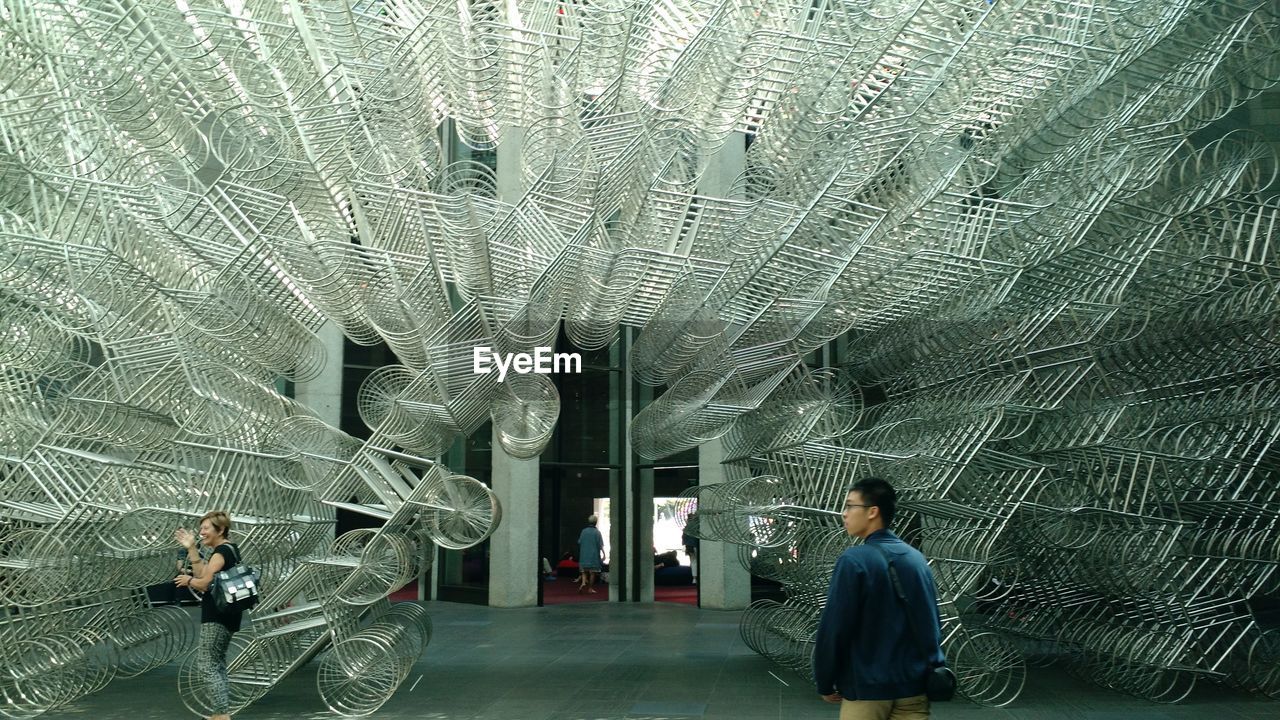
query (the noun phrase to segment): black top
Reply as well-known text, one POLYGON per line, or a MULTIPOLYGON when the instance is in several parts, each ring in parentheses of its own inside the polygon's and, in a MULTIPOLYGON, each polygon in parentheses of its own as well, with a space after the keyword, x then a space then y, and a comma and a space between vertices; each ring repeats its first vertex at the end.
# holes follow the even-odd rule
MULTIPOLYGON (((212 582, 204 594, 201 604, 201 623, 220 623, 232 633, 236 632, 241 628, 242 612, 237 610, 231 610, 224 613, 219 611, 214 600, 215 589, 212 582)), ((223 570, 227 570, 238 564, 238 550, 233 550, 234 546, 229 543, 224 543, 214 548, 213 554, 222 555, 224 560, 223 570)), ((211 555, 209 560, 213 560, 211 555)))

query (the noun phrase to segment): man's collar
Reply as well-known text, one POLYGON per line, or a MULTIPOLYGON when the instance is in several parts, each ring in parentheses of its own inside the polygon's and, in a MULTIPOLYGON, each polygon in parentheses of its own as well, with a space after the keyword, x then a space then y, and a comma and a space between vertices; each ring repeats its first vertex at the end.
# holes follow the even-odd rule
POLYGON ((897 536, 887 528, 882 528, 868 535, 868 536, 864 542, 893 540, 898 540, 897 536))

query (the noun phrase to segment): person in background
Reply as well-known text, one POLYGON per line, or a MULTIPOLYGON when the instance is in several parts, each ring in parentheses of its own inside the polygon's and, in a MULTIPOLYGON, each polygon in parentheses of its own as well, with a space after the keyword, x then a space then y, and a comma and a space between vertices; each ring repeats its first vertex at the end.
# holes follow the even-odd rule
POLYGON ((593 514, 588 517, 587 526, 583 528, 578 539, 579 549, 580 582, 578 590, 580 594, 585 592, 596 593, 594 586, 596 580, 603 568, 603 537, 597 527, 598 519, 597 515, 593 514))
MULTIPOLYGON (((692 583, 697 584, 698 568, 698 555, 700 539, 696 536, 692 535, 687 532, 688 525, 686 525, 686 531, 682 532, 682 539, 681 541, 690 560, 692 583)), ((691 514, 690 520, 694 519, 691 514)))
POLYGON ((225 511, 214 511, 204 515, 199 522, 199 541, 212 550, 207 561, 201 558, 196 537, 186 528, 178 528, 174 537, 185 550, 192 569, 192 575, 180 574, 173 581, 178 588, 191 588, 202 593, 200 634, 199 665, 208 685, 213 714, 208 720, 229 720, 230 690, 226 664, 226 656, 232 634, 240 630, 242 618, 241 611, 219 612, 212 592, 208 592, 216 574, 239 563, 240 557, 238 549, 230 543, 231 519, 225 511))
POLYGON ((578 563, 574 558, 572 553, 566 551, 556 566, 556 572, 559 577, 572 578, 574 582, 580 582, 580 567, 578 563))

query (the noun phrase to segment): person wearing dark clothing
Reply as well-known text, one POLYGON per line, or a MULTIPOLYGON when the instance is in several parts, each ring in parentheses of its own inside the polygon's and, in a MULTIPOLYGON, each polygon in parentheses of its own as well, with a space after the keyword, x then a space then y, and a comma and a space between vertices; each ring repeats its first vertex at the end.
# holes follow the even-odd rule
POLYGON ((193 575, 179 574, 174 581, 176 586, 182 588, 190 587, 202 593, 200 636, 200 668, 208 685, 213 714, 209 720, 229 720, 230 690, 226 664, 226 656, 232 634, 240 630, 243 613, 237 611, 219 612, 210 588, 217 573, 235 566, 240 562, 239 550, 229 542, 231 523, 228 513, 214 510, 201 518, 199 528, 200 542, 213 550, 207 560, 202 559, 197 549, 197 540, 188 529, 180 528, 175 533, 175 537, 186 550, 193 571, 193 575))
MULTIPOLYGON (((682 543, 690 560, 691 575, 693 584, 697 582, 698 564, 698 553, 700 541, 698 537, 687 532, 682 532, 682 543)), ((694 519, 691 514, 690 521, 694 519)))
POLYGON ((873 477, 861 481, 848 492, 843 513, 845 532, 862 539, 864 544, 846 549, 837 560, 815 639, 813 669, 818 693, 828 702, 841 704, 840 720, 913 720, 929 718, 929 702, 925 696, 925 677, 930 665, 944 663, 935 579, 923 555, 889 530, 896 508, 896 493, 888 482, 873 477), (891 583, 885 552, 891 556, 907 599, 904 608, 891 583))
POLYGON ((596 593, 594 587, 595 579, 603 569, 603 537, 597 527, 598 517, 594 514, 588 517, 588 526, 581 531, 578 541, 579 545, 579 562, 581 571, 579 593, 587 592, 596 593))
MULTIPOLYGON (((174 582, 165 581, 148 587, 147 592, 149 600, 153 603, 179 605, 185 601, 189 601, 193 598, 190 593, 182 591, 174 582)), ((186 572, 186 559, 187 553, 185 549, 180 548, 176 550, 174 572, 181 574, 186 572)))
POLYGON ((673 550, 663 553, 655 553, 654 560, 655 570, 678 567, 680 567, 677 552, 673 550))

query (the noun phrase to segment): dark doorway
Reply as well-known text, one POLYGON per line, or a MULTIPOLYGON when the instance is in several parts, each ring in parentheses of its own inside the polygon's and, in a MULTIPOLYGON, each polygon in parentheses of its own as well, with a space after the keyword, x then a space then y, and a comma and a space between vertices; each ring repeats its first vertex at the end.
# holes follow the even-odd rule
POLYGON ((612 506, 609 500, 611 475, 618 471, 607 467, 544 463, 541 468, 539 500, 539 539, 540 557, 547 559, 552 572, 543 574, 540 586, 541 605, 581 602, 608 601, 608 585, 602 581, 595 584, 596 593, 579 593, 577 566, 564 562, 567 556, 575 562, 579 559, 578 538, 590 515, 599 514, 598 526, 606 540, 606 563, 613 557, 609 542, 612 506))

